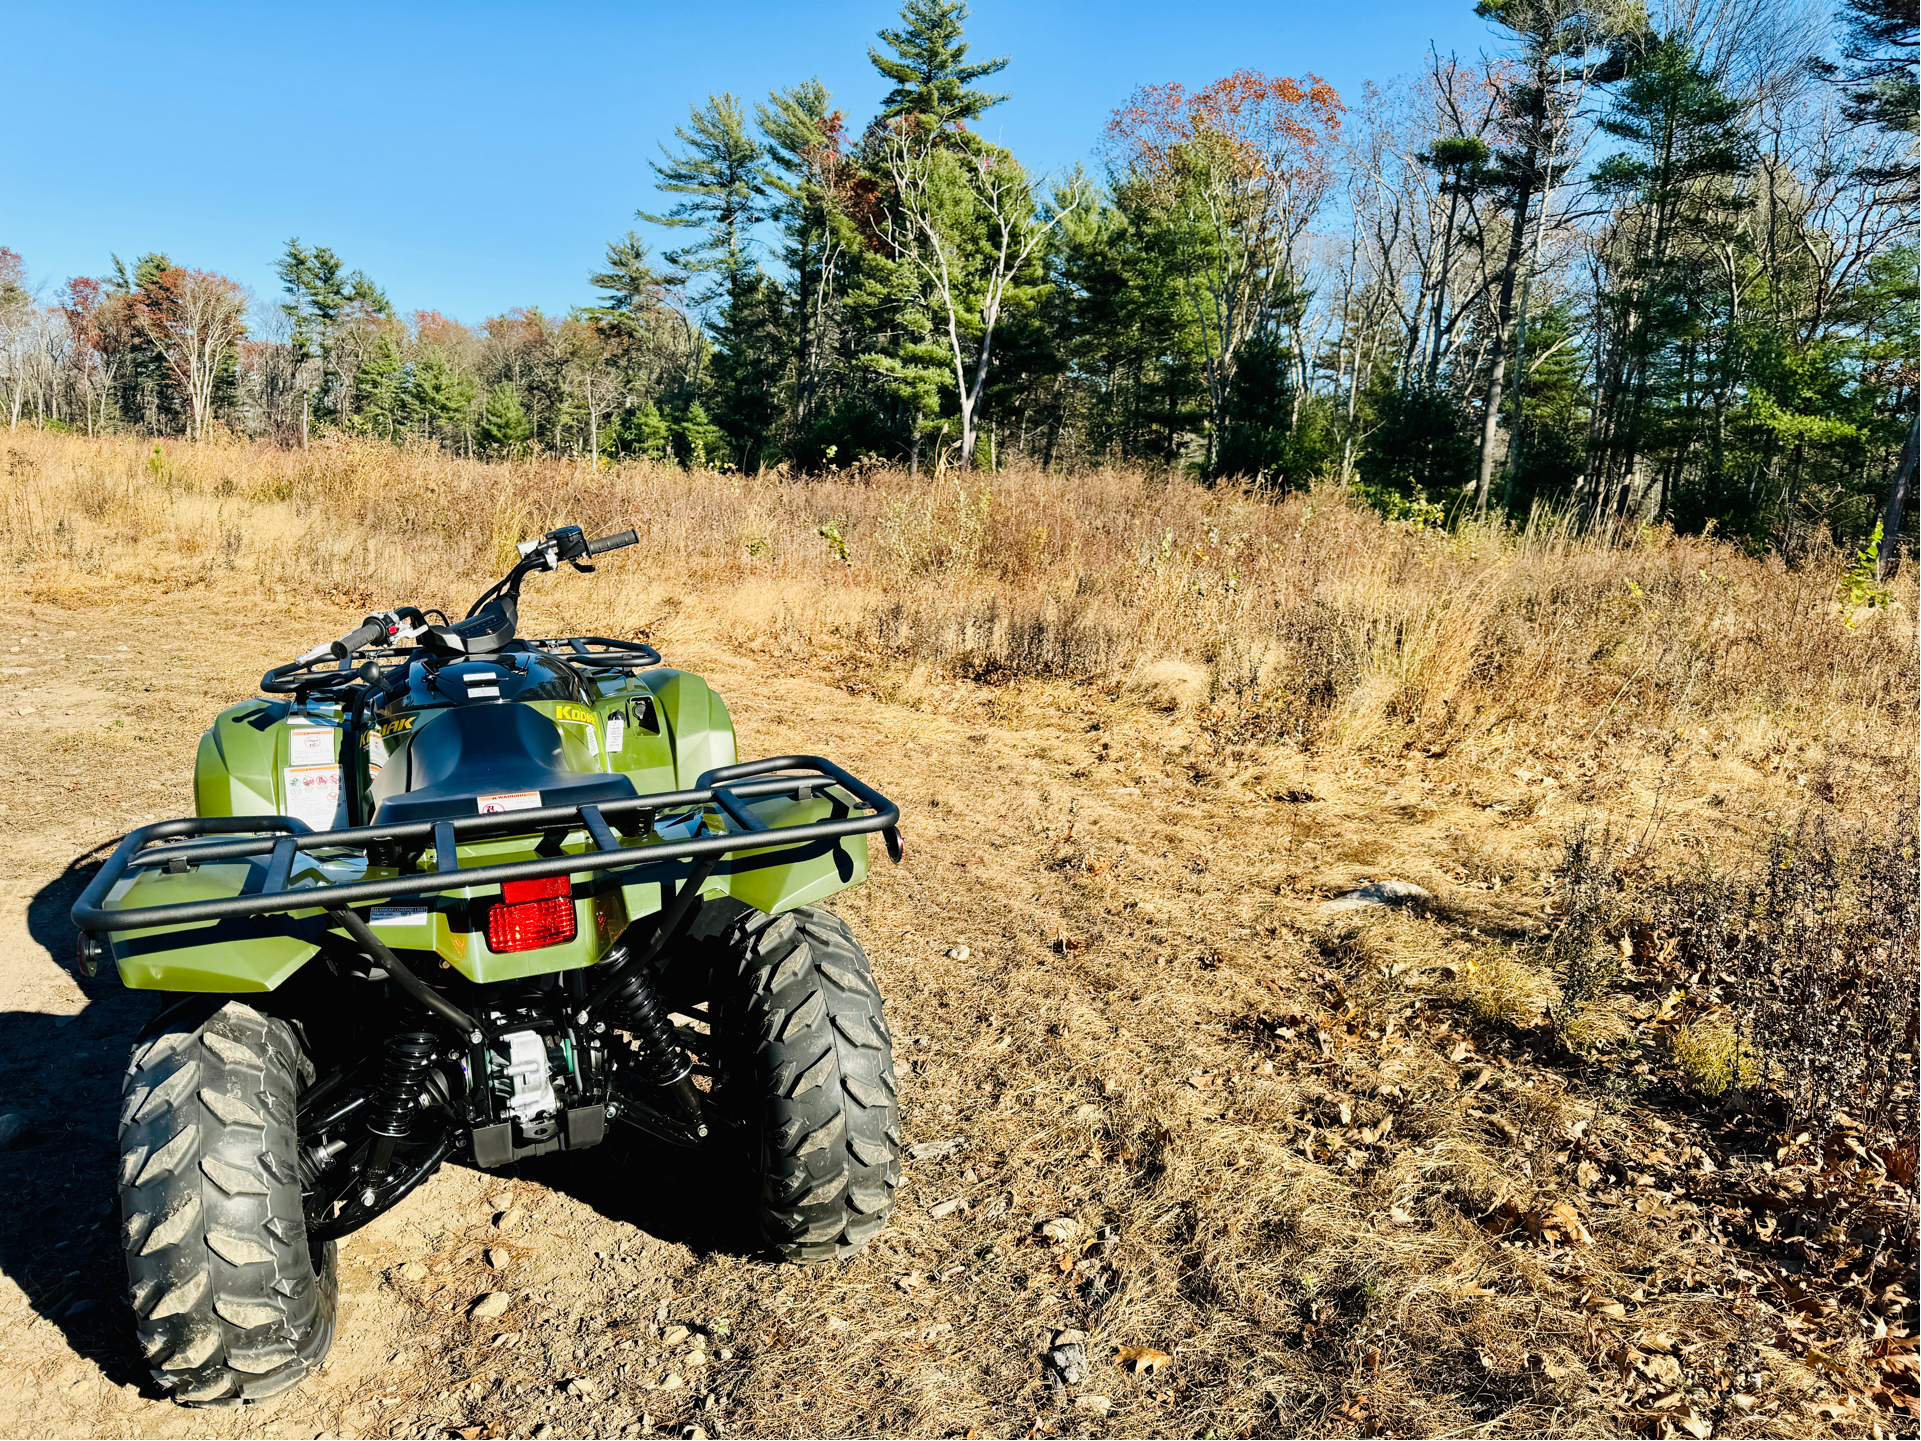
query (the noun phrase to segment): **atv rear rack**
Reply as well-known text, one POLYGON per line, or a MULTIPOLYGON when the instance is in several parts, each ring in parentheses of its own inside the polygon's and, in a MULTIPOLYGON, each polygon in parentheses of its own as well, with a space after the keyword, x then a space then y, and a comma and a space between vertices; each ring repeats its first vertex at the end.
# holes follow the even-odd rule
POLYGON ((72 921, 83 932, 113 932, 345 906, 587 872, 638 870, 688 858, 711 867, 733 852, 756 851, 751 869, 791 862, 796 848, 817 847, 854 835, 881 832, 892 860, 902 859, 898 806, 839 766, 818 756, 784 756, 716 768, 699 776, 695 789, 601 802, 316 832, 297 818, 283 815, 184 818, 145 825, 129 833, 73 905, 72 921), (128 871, 267 857, 266 873, 257 891, 229 897, 119 909, 103 908, 103 900, 128 871), (397 845, 431 853, 434 869, 368 881, 287 885, 296 857, 302 853, 327 853, 329 860, 397 845), (462 842, 536 835, 559 837, 581 830, 590 838, 591 850, 462 869, 457 852, 462 842), (810 799, 837 789, 854 800, 845 817, 769 827, 749 803, 775 797, 810 799), (739 830, 648 841, 644 837, 662 812, 719 810, 739 830), (191 840, 227 834, 232 840, 191 840))

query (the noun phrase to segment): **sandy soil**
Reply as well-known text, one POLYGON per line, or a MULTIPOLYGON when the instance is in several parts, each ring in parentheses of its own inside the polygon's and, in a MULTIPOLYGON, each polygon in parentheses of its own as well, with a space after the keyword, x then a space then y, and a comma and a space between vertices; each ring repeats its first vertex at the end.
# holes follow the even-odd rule
MULTIPOLYGON (((1296 1433, 1367 1430, 1343 1374, 1366 1375, 1376 1395, 1436 1396, 1425 1424, 1435 1429, 1552 1430, 1581 1411, 1528 1348, 1577 1343, 1582 1311, 1517 1342, 1475 1341, 1495 1387, 1473 1395, 1409 1346, 1391 1315, 1355 1329, 1351 1358, 1302 1368, 1194 1276, 1213 1185, 1231 1185, 1264 1091, 1287 1082, 1246 1028, 1328 1011, 1319 904, 1342 884, 1392 873, 1435 890, 1462 940, 1518 934, 1537 922, 1565 816, 1539 778, 1450 776, 1445 760, 1315 770, 1306 760, 1226 762, 1197 744, 1178 716, 1104 709, 1098 696, 1006 704, 974 691, 857 694, 798 661, 676 641, 668 659, 707 675, 732 704, 744 756, 806 749, 838 757, 903 803, 910 857, 839 903, 874 958, 898 1041, 909 1161, 896 1223, 864 1258, 822 1271, 772 1265, 749 1249, 729 1180, 635 1140, 493 1176, 452 1164, 395 1211, 343 1244, 340 1336, 320 1376, 288 1396, 240 1411, 182 1411, 149 1385, 126 1328, 112 1194, 113 1127, 125 1047, 153 998, 71 978, 66 913, 89 862, 132 824, 189 809, 192 749, 209 715, 247 693, 264 667, 344 628, 339 610, 253 614, 241 593, 134 589, 0 602, 0 1107, 28 1124, 0 1159, 0 1434, 18 1436, 642 1435, 1204 1433, 1212 1423, 1296 1433), (1045 1379, 1041 1353, 1064 1328, 1087 1329, 1090 1375, 1064 1391, 1045 1379), (1165 1349, 1171 1362, 1133 1375, 1114 1359, 1130 1344, 1165 1349), (474 1299, 497 1288, 514 1296, 504 1318, 470 1320, 474 1299)), ((1506 1285, 1500 1250, 1434 1223, 1398 1242, 1459 1308, 1506 1285)), ((1632 1234, 1650 1268, 1686 1244, 1631 1212, 1611 1223, 1588 1207, 1596 1234, 1632 1234)), ((1407 1187, 1344 1203, 1339 1226, 1371 1233, 1414 1202, 1407 1187)))

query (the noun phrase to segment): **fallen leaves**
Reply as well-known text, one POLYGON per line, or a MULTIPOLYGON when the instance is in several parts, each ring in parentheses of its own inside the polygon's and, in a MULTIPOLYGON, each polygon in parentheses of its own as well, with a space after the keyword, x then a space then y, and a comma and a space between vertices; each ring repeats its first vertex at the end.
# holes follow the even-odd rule
POLYGON ((1535 1244, 1550 1246, 1590 1246, 1594 1239, 1586 1227, 1579 1212, 1568 1201, 1554 1201, 1525 1206, 1510 1198, 1502 1201, 1482 1222, 1497 1234, 1509 1234, 1522 1229, 1535 1244))
POLYGON ((1150 1375, 1172 1362, 1172 1355, 1155 1348, 1143 1346, 1127 1346, 1119 1348, 1117 1360, 1134 1375, 1150 1375))

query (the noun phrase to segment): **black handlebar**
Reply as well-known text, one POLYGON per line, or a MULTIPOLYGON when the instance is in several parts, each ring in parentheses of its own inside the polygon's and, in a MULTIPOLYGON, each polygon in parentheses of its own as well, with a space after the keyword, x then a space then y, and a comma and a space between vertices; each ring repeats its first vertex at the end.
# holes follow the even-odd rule
POLYGON ((387 622, 377 617, 369 617, 362 626, 330 644, 330 651, 336 659, 345 657, 369 645, 386 640, 391 633, 387 622))
POLYGON ((638 543, 637 531, 632 528, 627 531, 593 540, 588 543, 586 553, 590 556, 596 556, 620 548, 638 543))

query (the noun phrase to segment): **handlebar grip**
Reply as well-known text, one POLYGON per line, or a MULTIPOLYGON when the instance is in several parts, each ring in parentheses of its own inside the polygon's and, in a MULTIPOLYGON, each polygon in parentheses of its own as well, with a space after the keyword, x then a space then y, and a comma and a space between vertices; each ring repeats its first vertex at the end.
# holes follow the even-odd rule
POLYGON ((342 658, 378 641, 385 640, 389 634, 387 623, 377 618, 369 618, 362 626, 331 644, 331 652, 337 658, 342 658))
POLYGON ((587 550, 588 556, 596 556, 612 550, 638 543, 638 536, 636 530, 630 529, 624 532, 593 540, 588 543, 587 550))

